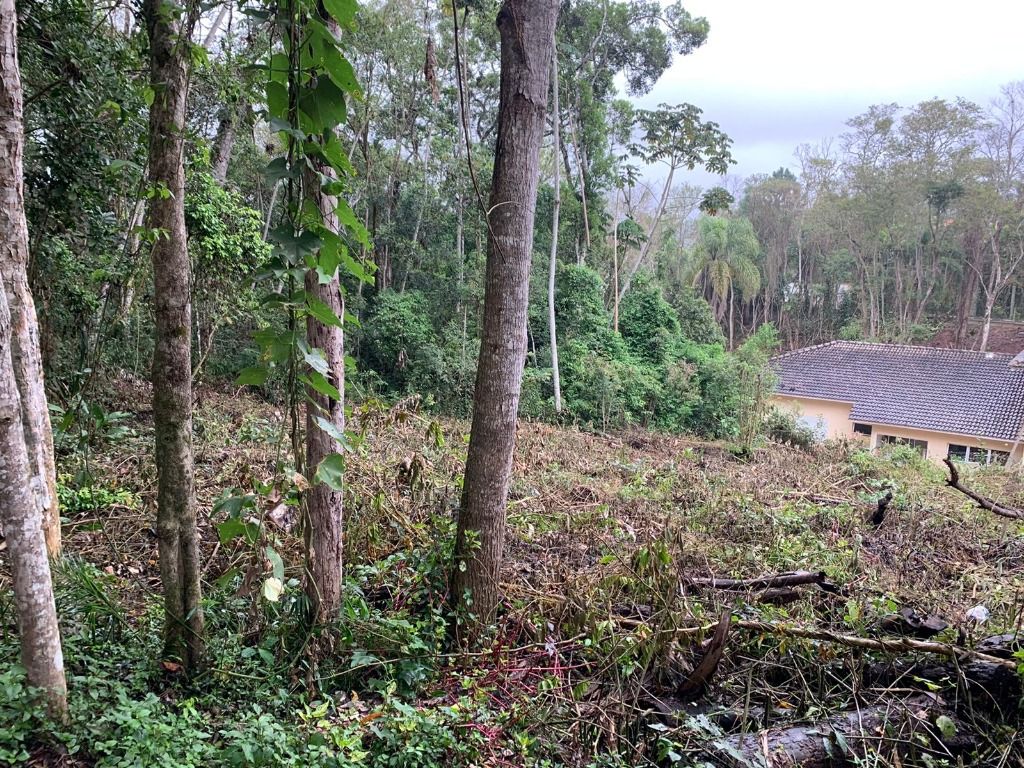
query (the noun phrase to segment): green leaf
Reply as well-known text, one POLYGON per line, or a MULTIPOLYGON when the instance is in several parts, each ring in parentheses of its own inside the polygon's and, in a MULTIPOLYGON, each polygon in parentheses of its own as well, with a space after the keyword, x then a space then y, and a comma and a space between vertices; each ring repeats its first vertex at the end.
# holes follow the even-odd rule
POLYGON ((243 536, 251 543, 255 543, 259 538, 259 526, 255 524, 246 522, 238 517, 232 517, 216 526, 219 540, 223 544, 227 544, 235 539, 243 536))
POLYGON ((272 547, 268 545, 265 549, 265 555, 271 563, 274 577, 283 581, 284 577, 284 565, 283 560, 278 552, 272 547))
POLYGON ((266 166, 264 173, 268 183, 272 185, 281 180, 297 175, 295 169, 290 169, 287 163, 287 158, 282 156, 272 159, 266 166))
POLYGON ((343 328, 342 321, 337 315, 331 307, 314 295, 307 295, 306 300, 306 309, 309 314, 325 325, 343 328))
POLYGON ((287 88, 284 84, 274 81, 268 81, 266 84, 266 95, 268 112, 271 117, 275 117, 283 119, 287 119, 288 111, 288 95, 287 88))
POLYGON ((936 724, 944 740, 949 741, 955 736, 957 728, 955 722, 949 717, 945 715, 940 715, 936 720, 936 724))
POLYGON ((254 498, 252 495, 238 496, 225 495, 215 503, 212 510, 214 514, 224 513, 231 517, 237 517, 243 508, 254 508, 254 498))
POLYGON ((235 382, 235 386, 244 386, 248 385, 255 386, 260 386, 264 384, 267 379, 270 371, 264 367, 249 367, 242 370, 235 382))
POLYGON ((355 215, 348 203, 342 199, 339 199, 336 210, 339 220, 357 240, 361 244, 369 248, 370 244, 369 233, 355 215))
POLYGON ((315 153, 322 155, 339 175, 346 176, 352 176, 355 172, 341 143, 336 134, 331 133, 322 143, 316 145, 315 153))
POLYGON ((326 376, 330 370, 328 362, 322 350, 316 349, 310 349, 304 342, 300 342, 300 350, 306 363, 313 370, 326 376))
POLYGON ((342 26, 349 26, 354 20, 358 6, 356 0, 324 0, 324 6, 328 13, 342 26))
POLYGON ((293 127, 286 119, 279 117, 272 117, 269 122, 269 126, 272 131, 286 134, 291 136, 298 141, 303 142, 308 138, 305 133, 298 129, 293 127))
POLYGON ((322 134, 330 131, 346 120, 347 113, 345 95, 329 78, 320 77, 313 89, 304 89, 299 99, 299 109, 307 118, 304 122, 300 114, 300 127, 308 134, 322 134))
POLYGON ((316 422, 320 429, 340 444, 344 449, 348 450, 348 440, 344 430, 340 428, 323 417, 317 415, 316 422))
POLYGON ((322 63, 332 81, 343 91, 354 96, 361 96, 362 92, 352 65, 342 53, 336 49, 326 51, 322 63))
POLYGON ((313 232, 305 230, 296 235, 290 225, 286 223, 275 228, 268 233, 268 239, 277 245, 281 253, 291 257, 296 262, 306 255, 317 251, 322 245, 320 238, 313 232))
POLYGON ((324 243, 320 250, 316 267, 319 278, 319 284, 324 285, 329 284, 335 276, 342 257, 342 252, 347 253, 347 248, 341 240, 334 233, 326 232, 324 238, 324 243))
POLYGON ((267 72, 269 81, 278 83, 286 86, 287 84, 290 63, 287 55, 281 52, 273 54, 270 59, 267 72))
POLYGON ((327 380, 323 374, 314 371, 308 376, 301 376, 300 380, 315 391, 335 401, 341 401, 341 396, 339 390, 327 380))
POLYGON ((314 479, 315 484, 321 482, 333 489, 339 491, 343 490, 344 465, 345 465, 344 457, 338 453, 333 453, 324 458, 320 463, 317 469, 314 479))

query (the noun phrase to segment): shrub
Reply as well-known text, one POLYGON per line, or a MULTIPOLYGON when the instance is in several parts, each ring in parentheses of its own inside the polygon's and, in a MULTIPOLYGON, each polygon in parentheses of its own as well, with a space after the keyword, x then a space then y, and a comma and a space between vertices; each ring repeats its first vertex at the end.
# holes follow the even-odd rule
POLYGON ((641 275, 635 278, 632 287, 620 303, 620 329, 630 351, 640 359, 650 365, 661 366, 667 364, 674 341, 680 337, 680 323, 674 309, 664 300, 659 289, 648 277, 641 275))
POLYGON ((772 408, 767 415, 764 425, 765 434, 772 440, 806 450, 811 449, 815 442, 815 436, 813 430, 799 423, 792 414, 776 408, 772 408))
POLYGON ((720 326, 715 319, 709 303, 689 288, 684 288, 673 297, 671 303, 677 314, 682 338, 699 344, 715 344, 724 346, 725 338, 720 326))

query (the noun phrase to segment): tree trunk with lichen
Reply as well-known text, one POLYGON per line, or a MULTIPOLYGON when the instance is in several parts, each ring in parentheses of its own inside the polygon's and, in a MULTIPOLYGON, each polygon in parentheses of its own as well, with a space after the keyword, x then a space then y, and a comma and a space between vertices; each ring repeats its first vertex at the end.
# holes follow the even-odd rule
POLYGON ((471 614, 477 623, 490 621, 500 600, 499 576, 503 556, 508 488, 511 474, 518 406, 527 344, 527 310, 539 166, 539 151, 544 129, 558 0, 505 0, 497 19, 501 42, 501 66, 498 129, 492 187, 489 205, 490 219, 484 302, 484 321, 473 405, 473 413, 450 593, 456 609, 464 618, 471 614))
POLYGON ((41 511, 41 522, 49 555, 54 558, 61 553, 61 535, 57 499, 53 439, 45 390, 37 315, 28 280, 29 243, 24 204, 23 171, 23 97, 18 61, 16 30, 16 13, 13 0, 3 0, 0 4, 0 162, 4 163, 0 180, 0 274, 10 314, 11 354, 14 374, 20 398, 24 442, 27 450, 30 485, 34 506, 41 511))
POLYGON ((155 191, 149 206, 149 228, 160 232, 153 245, 155 343, 152 373, 156 468, 158 473, 157 518, 160 566, 165 608, 164 653, 180 662, 188 673, 200 665, 205 649, 198 534, 196 522, 192 436, 192 386, 190 270, 184 208, 185 178, 183 151, 190 51, 188 44, 197 13, 194 6, 171 8, 162 0, 145 0, 143 9, 150 46, 151 86, 155 96, 149 114, 149 181, 155 191))
MULTIPOLYGON (((28 244, 24 213, 22 169, 23 145, 22 93, 17 57, 15 0, 0 0, 0 257, 4 270, 4 285, 0 290, 0 523, 6 543, 18 621, 22 661, 30 684, 43 690, 51 715, 62 720, 67 712, 65 675, 48 555, 55 541, 47 536, 55 522, 55 494, 40 465, 40 448, 49 445, 49 467, 52 474, 52 447, 48 417, 43 423, 33 409, 46 413, 35 313, 25 274, 28 244), (49 493, 54 503, 46 504, 44 494, 49 493), (8 290, 15 300, 8 303, 8 290)), ((55 553, 60 551, 59 525, 56 525, 55 553)))

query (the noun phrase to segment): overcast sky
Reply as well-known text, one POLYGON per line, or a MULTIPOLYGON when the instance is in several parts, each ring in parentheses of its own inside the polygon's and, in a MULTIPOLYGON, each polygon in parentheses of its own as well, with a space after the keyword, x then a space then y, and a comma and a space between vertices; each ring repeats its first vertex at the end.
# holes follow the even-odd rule
MULTIPOLYGON (((705 16, 711 24, 707 43, 689 56, 681 57, 639 104, 648 108, 662 102, 690 102, 704 109, 706 118, 718 122, 734 142, 733 155, 737 162, 729 175, 769 173, 782 165, 798 169, 793 153, 799 143, 815 143, 844 131, 844 122, 875 104, 896 102, 905 107, 933 97, 952 99, 960 95, 986 107, 1002 83, 1024 79, 1024 0, 973 0, 967 3, 944 0, 861 0, 852 3, 829 0, 689 0, 685 7, 696 16, 705 16)), ((707 187, 721 182, 720 178, 696 171, 680 179, 707 187)))

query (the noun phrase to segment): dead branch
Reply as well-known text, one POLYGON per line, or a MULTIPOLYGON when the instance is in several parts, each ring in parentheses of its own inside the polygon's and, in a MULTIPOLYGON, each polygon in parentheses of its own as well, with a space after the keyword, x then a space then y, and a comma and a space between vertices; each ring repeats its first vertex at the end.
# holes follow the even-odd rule
POLYGON ((888 490, 884 496, 880 497, 877 501, 877 507, 871 519, 871 523, 877 528, 884 521, 886 512, 889 505, 893 499, 893 495, 891 490, 888 490))
POLYGON ((679 688, 679 695, 685 698, 691 697, 701 692, 713 676, 723 655, 725 648, 731 621, 731 615, 729 611, 724 611, 719 621, 704 657, 689 677, 679 688))
POLYGON ((949 487, 953 488, 976 502, 979 507, 992 512, 997 515, 1011 519, 1019 520, 1024 519, 1024 511, 1005 506, 995 501, 981 495, 967 488, 961 484, 958 471, 953 461, 947 458, 943 460, 950 473, 950 478, 945 482, 949 487))
MULTIPOLYGON (((773 634, 782 636, 816 640, 853 648, 897 654, 911 652, 920 652, 967 661, 981 661, 1013 669, 1017 669, 1017 662, 943 642, 920 640, 906 637, 875 639, 834 633, 823 629, 749 620, 731 622, 730 629, 754 632, 765 635, 773 634)), ((711 631, 717 624, 681 627, 669 631, 676 636, 698 635, 711 631)), ((627 626, 638 626, 646 622, 633 619, 619 619, 618 623, 627 626)))
POLYGON ((825 572, 821 571, 814 572, 801 570, 757 577, 748 579, 739 579, 716 577, 688 577, 683 580, 684 586, 699 586, 717 589, 733 590, 748 589, 752 590, 788 587, 816 584, 829 592, 837 588, 828 582, 825 572))
POLYGON ((912 652, 916 651, 965 660, 978 660, 1009 667, 1016 669, 1016 662, 942 642, 918 640, 911 638, 895 638, 873 639, 850 635, 837 634, 825 630, 756 621, 739 621, 733 623, 732 628, 747 631, 816 640, 856 648, 893 653, 912 652))

